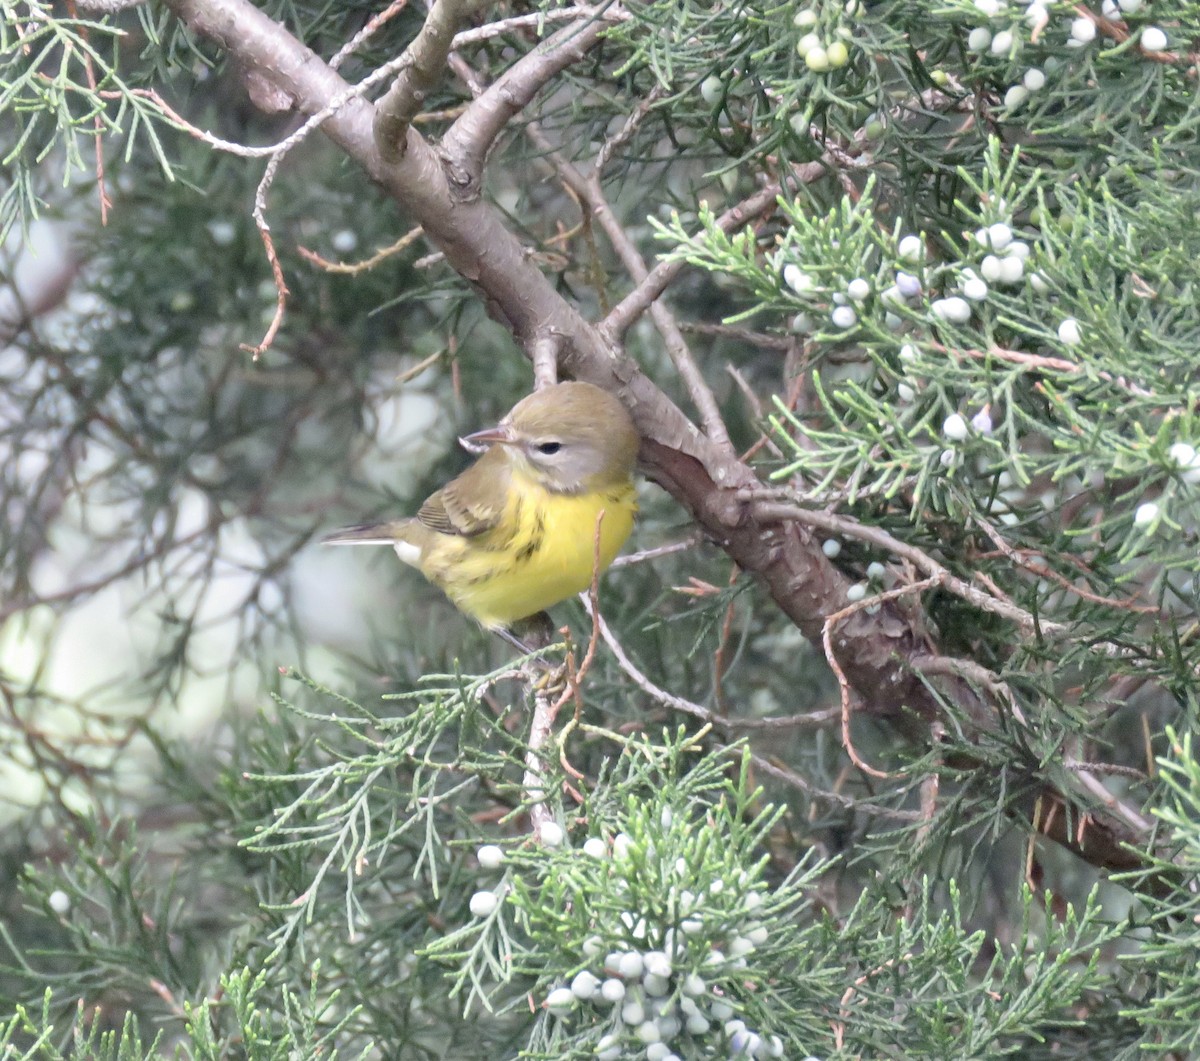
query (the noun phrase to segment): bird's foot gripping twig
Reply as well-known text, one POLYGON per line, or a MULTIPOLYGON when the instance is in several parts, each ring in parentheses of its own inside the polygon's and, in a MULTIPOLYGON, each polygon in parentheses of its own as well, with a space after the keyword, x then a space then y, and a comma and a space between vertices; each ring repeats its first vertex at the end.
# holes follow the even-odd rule
POLYGON ((546 695, 555 696, 565 688, 567 683, 567 668, 561 664, 556 664, 542 656, 532 654, 541 652, 555 643, 557 633, 548 614, 544 610, 506 627, 497 627, 494 632, 524 656, 531 656, 528 663, 543 673, 530 684, 535 691, 546 695))

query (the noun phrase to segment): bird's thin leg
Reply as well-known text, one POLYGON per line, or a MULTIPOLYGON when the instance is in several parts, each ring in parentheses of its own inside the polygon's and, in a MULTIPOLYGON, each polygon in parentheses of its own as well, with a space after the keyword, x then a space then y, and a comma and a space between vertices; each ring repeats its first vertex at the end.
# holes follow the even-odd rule
MULTIPOLYGON (((494 632, 525 656, 554 643, 556 632, 551 618, 544 610, 518 621, 511 626, 494 628, 494 632)), ((546 673, 545 678, 538 682, 539 687, 553 687, 562 683, 565 677, 565 667, 540 657, 530 661, 546 673)))
MULTIPOLYGON (((491 631, 497 635, 523 655, 527 655, 536 651, 536 647, 529 644, 509 628, 505 627, 497 627, 491 631)), ((535 662, 544 663, 545 661, 539 659, 535 662)))

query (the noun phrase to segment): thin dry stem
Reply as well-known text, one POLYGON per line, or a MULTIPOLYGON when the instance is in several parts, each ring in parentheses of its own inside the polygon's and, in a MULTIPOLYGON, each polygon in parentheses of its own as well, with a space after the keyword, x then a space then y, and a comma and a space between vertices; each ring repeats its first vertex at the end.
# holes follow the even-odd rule
POLYGON ((327 272, 342 275, 358 275, 371 269, 406 249, 424 234, 422 227, 418 226, 406 233, 394 243, 377 251, 368 258, 355 263, 332 262, 313 251, 302 246, 297 246, 297 252, 303 257, 327 272))
POLYGON ((837 624, 855 613, 878 606, 887 601, 920 592, 941 584, 938 578, 927 579, 888 591, 853 603, 827 617, 824 622, 822 632, 822 644, 825 657, 835 675, 839 686, 841 707, 841 734, 843 747, 854 765, 870 776, 879 779, 888 779, 894 775, 876 769, 862 760, 854 747, 850 731, 853 690, 835 653, 833 643, 833 630, 837 624))
POLYGON ((357 51, 359 47, 385 24, 406 8, 408 0, 394 0, 383 10, 373 15, 363 27, 348 41, 339 49, 329 61, 329 66, 335 70, 339 69, 343 62, 357 51))

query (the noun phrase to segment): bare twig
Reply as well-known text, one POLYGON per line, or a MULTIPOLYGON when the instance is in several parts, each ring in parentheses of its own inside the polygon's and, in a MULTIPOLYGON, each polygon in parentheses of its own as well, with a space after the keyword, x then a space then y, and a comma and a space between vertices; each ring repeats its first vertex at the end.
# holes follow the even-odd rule
MULTIPOLYGON (((530 802, 529 813, 534 835, 540 839, 544 826, 554 821, 554 815, 547 802, 544 769, 541 759, 542 750, 549 741, 557 711, 554 690, 541 688, 534 692, 534 711, 526 744, 524 776, 522 782, 522 790, 530 802)), ((527 676, 526 681, 533 685, 533 680, 527 676)))
MULTIPOLYGON (((736 366, 730 363, 726 365, 726 371, 738 386, 750 406, 755 421, 761 423, 764 418, 764 412, 760 401, 744 376, 736 366)), ((749 460, 759 448, 766 447, 775 456, 782 459, 783 453, 770 435, 764 432, 748 451, 742 455, 742 460, 749 460)))
MULTIPOLYGON (((917 831, 918 844, 923 845, 929 837, 936 812, 940 785, 940 776, 938 770, 934 768, 922 779, 920 787, 921 823, 917 831)), ((936 748, 944 734, 944 724, 939 720, 935 720, 930 727, 931 740, 936 748)))
POLYGON ((1089 770, 1074 766, 1073 770, 1081 785, 1089 794, 1099 802, 1115 817, 1121 820, 1143 838, 1147 838, 1152 834, 1153 825, 1149 820, 1119 799, 1103 785, 1101 781, 1089 770))
MULTIPOLYGON (((299 129, 279 143, 271 153, 267 166, 256 190, 253 216, 266 251, 277 293, 276 306, 272 319, 262 340, 255 347, 243 343, 241 348, 251 353, 255 361, 271 346, 283 319, 288 291, 266 219, 267 195, 284 157, 319 125, 322 114, 328 111, 327 117, 336 111, 331 104, 304 122, 299 129)), ((383 71, 404 70, 412 50, 411 46, 402 56, 380 68, 355 86, 342 104, 365 91, 367 85, 384 79, 383 71)))
POLYGON ((1013 720, 1025 725, 1025 717, 1009 684, 985 667, 975 661, 963 658, 931 655, 914 655, 907 664, 916 672, 925 675, 952 675, 966 679, 978 688, 986 691, 994 704, 1006 704, 1013 720))
MULTIPOLYGON (((730 661, 726 655, 732 634, 737 599, 733 596, 727 604, 721 627, 717 646, 713 658, 713 667, 714 697, 722 715, 728 716, 729 708, 724 693, 724 680, 730 661)), ((732 568, 729 580, 729 588, 734 586, 740 573, 735 563, 732 568)))
POLYGON ((1092 761, 1080 761, 1068 757, 1062 760, 1063 767, 1068 770, 1089 772, 1096 775, 1105 775, 1118 776, 1141 782, 1149 780, 1150 775, 1141 769, 1116 764, 1092 761))
POLYGON ((1035 618, 1031 613, 975 587, 959 578, 923 551, 900 540, 880 528, 865 526, 850 518, 771 501, 755 502, 755 508, 760 517, 768 519, 794 519, 812 527, 864 541, 909 560, 921 571, 951 592, 981 609, 1016 623, 1025 632, 1035 632, 1048 637, 1067 637, 1071 630, 1062 624, 1035 618))
POLYGON ((418 226, 412 229, 391 245, 379 250, 368 258, 355 263, 332 262, 303 246, 297 246, 297 252, 303 257, 327 272, 344 275, 356 275, 371 269, 404 250, 424 234, 422 228, 418 226))
POLYGON ((886 779, 893 775, 875 769, 860 758, 855 750, 850 732, 852 688, 838 659, 833 644, 833 631, 836 625, 857 612, 877 607, 887 601, 903 596, 922 592, 939 584, 941 580, 936 578, 927 579, 888 591, 853 603, 827 617, 823 623, 822 642, 825 657, 837 679, 841 695, 841 730, 843 746, 854 765, 867 774, 878 779, 886 779))
POLYGON ((359 47, 385 24, 406 8, 408 0, 394 0, 383 10, 373 15, 362 28, 348 41, 341 47, 329 61, 330 68, 335 70, 339 69, 343 62, 357 51, 359 47))
MULTIPOLYGON (((526 125, 526 134, 549 158, 562 180, 587 207, 600 225, 628 273, 635 282, 641 282, 648 274, 645 261, 613 211, 602 190, 598 165, 589 179, 555 149, 535 122, 526 125)), ((705 434, 712 443, 720 449, 731 453, 732 449, 726 428, 714 395, 693 357, 674 316, 660 300, 649 305, 651 316, 678 373, 699 413, 705 434)))
POLYGON ((971 519, 987 536, 1003 556, 1015 565, 1031 572, 1039 577, 1053 582, 1068 592, 1091 602, 1119 609, 1145 614, 1157 614, 1159 609, 1153 606, 1136 604, 1132 601, 1115 599, 1096 594, 1074 582, 1045 565, 1034 562, 1008 543, 997 529, 977 515, 971 519))
POLYGON ((525 29, 540 29, 543 25, 567 21, 599 20, 615 23, 629 20, 632 15, 616 6, 598 7, 583 5, 540 11, 530 14, 509 17, 474 29, 462 31, 455 35, 452 47, 457 50, 515 31, 525 29))
MULTIPOLYGON (((801 775, 776 762, 756 754, 751 754, 751 760, 756 769, 781 782, 800 791, 813 800, 853 811, 898 821, 915 822, 921 818, 917 812, 894 808, 844 795, 839 792, 818 788, 801 775)), ((733 748, 731 754, 740 754, 739 749, 733 748)))
POLYGON ((242 349, 252 354, 253 359, 257 360, 272 344, 283 319, 288 290, 266 218, 266 195, 284 153, 278 153, 272 157, 257 188, 253 213, 253 217, 260 234, 271 269, 276 292, 276 306, 267 330, 257 346, 241 344, 242 349))
POLYGON ((646 96, 638 104, 617 132, 604 141, 595 157, 592 176, 598 179, 602 175, 614 153, 628 142, 653 108, 666 94, 662 85, 656 84, 646 96))
POLYGON ((593 623, 624 673, 644 692, 663 706, 688 714, 705 724, 725 731, 742 730, 774 730, 820 728, 837 719, 838 711, 834 709, 787 716, 742 719, 726 717, 668 691, 657 685, 634 664, 613 632, 597 611, 593 610, 586 595, 581 594, 580 598, 593 623))
POLYGON ((92 13, 107 14, 116 14, 142 5, 147 0, 75 0, 76 6, 81 10, 92 13))
POLYGON ((729 338, 741 343, 762 349, 780 353, 789 353, 795 345, 795 338, 767 334, 733 326, 698 322, 681 322, 681 328, 686 333, 729 338))
POLYGON ((829 1021, 834 1034, 834 1041, 839 1052, 843 1049, 846 1023, 851 1019, 850 1003, 859 989, 872 978, 896 966, 910 962, 912 954, 905 955, 890 959, 873 969, 857 977, 851 986, 846 989, 839 1003, 839 1019, 829 1021))
MULTIPOLYGON (((979 360, 995 359, 1037 370, 1046 370, 1073 375, 1087 375, 1090 366, 1061 358, 1027 353, 996 346, 985 349, 948 347, 930 340, 929 347, 951 356, 961 356, 979 360)), ((1095 376, 1139 397, 1156 397, 1154 393, 1127 380, 1122 376, 1118 376, 1106 371, 1096 371, 1095 376)))
POLYGON ((692 535, 683 540, 639 551, 635 553, 617 557, 609 567, 616 568, 637 564, 693 548, 703 540, 699 535, 692 535))
MULTIPOLYGON (((600 325, 601 334, 612 343, 619 340, 636 320, 652 306, 683 269, 686 263, 679 259, 662 262, 647 273, 621 302, 610 311, 600 325)), ((781 191, 781 183, 772 182, 716 219, 718 227, 726 233, 735 231, 751 219, 773 207, 781 191)), ((815 181, 827 171, 822 163, 812 163, 798 169, 797 181, 815 181)))
MULTIPOLYGON (((95 168, 101 226, 107 225, 108 211, 112 204, 107 192, 105 174, 103 133, 105 124, 103 114, 98 111, 93 117, 93 143, 95 158, 95 168)), ((83 53, 83 62, 88 88, 93 94, 98 90, 92 54, 86 48, 83 53)), ((72 18, 77 17, 76 0, 68 0, 67 9, 72 18)), ((86 26, 81 26, 80 32, 85 42, 89 39, 86 26)))
MULTIPOLYGON (((526 748, 523 790, 531 802, 529 813, 535 834, 540 838, 545 823, 553 821, 553 814, 546 802, 545 781, 542 751, 548 742, 558 713, 568 700, 575 698, 577 702, 576 722, 581 708, 580 686, 595 657, 600 627, 596 620, 599 616, 598 594, 599 589, 601 534, 605 512, 602 508, 597 517, 594 532, 593 568, 590 589, 587 595, 590 610, 594 617, 593 630, 585 656, 577 672, 572 673, 572 660, 569 652, 565 666, 565 685, 560 694, 557 684, 544 681, 535 688, 534 699, 535 706, 526 748)), ((563 740, 571 728, 570 724, 564 731, 563 740)))
POLYGON ((558 379, 557 360, 562 343, 561 336, 547 334, 537 338, 532 345, 531 358, 533 365, 535 390, 555 385, 558 379))

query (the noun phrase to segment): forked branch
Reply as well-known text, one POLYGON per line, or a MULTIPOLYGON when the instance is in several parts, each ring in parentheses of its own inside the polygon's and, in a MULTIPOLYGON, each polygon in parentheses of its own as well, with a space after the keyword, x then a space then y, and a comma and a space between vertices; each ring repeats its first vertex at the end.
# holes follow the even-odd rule
POLYGON ((414 119, 424 105, 429 93, 436 84, 445 68, 455 34, 478 4, 478 0, 435 0, 422 27, 405 52, 408 61, 402 66, 387 94, 375 106, 375 137, 380 154, 386 161, 394 162, 407 151, 408 133, 414 119))

